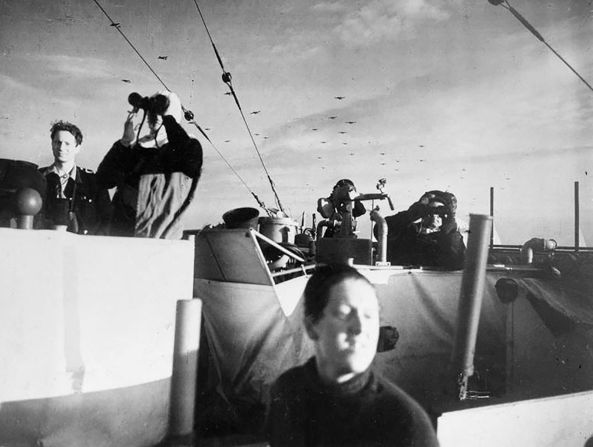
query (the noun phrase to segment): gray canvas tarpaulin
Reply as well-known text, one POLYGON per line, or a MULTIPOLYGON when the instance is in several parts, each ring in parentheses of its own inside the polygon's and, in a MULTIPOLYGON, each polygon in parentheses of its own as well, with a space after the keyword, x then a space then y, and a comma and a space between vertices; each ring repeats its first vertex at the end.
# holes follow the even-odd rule
MULTIPOLYGON (((204 300, 204 314, 206 334, 211 352, 210 369, 216 371, 207 385, 230 403, 237 402, 262 408, 266 401, 269 387, 282 372, 305 361, 314 351, 302 328, 302 294, 307 278, 302 276, 276 285, 260 285, 223 282, 195 279, 195 294, 204 300)), ((402 387, 430 411, 438 412, 447 391, 455 387, 455 377, 450 375, 450 359, 454 343, 462 272, 392 269, 359 268, 376 287, 380 301, 380 325, 395 327, 400 335, 394 350, 378 353, 374 365, 385 377, 402 387)), ((476 374, 491 396, 500 397, 514 387, 513 380, 521 380, 520 388, 526 398, 545 395, 546 389, 570 391, 571 371, 549 368, 543 371, 527 354, 539 348, 540 357, 560 354, 540 345, 544 339, 552 346, 555 335, 548 330, 528 300, 520 298, 514 304, 503 304, 497 296, 495 285, 500 278, 512 277, 542 300, 553 302, 556 307, 564 306, 567 314, 580 315, 581 321, 590 314, 583 296, 577 297, 568 289, 561 291, 553 277, 532 278, 535 272, 510 272, 502 270, 492 270, 487 273, 474 361, 476 374)), ((572 356, 580 356, 580 345, 585 335, 564 337, 572 356)))

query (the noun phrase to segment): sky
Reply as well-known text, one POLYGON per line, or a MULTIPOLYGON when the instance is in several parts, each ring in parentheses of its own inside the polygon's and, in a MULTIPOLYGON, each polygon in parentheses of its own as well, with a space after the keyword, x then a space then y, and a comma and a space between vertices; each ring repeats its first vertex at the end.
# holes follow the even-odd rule
MULTIPOLYGON (((338 179, 351 178, 361 193, 374 193, 379 178, 387 178, 386 190, 398 211, 407 207, 429 189, 449 190, 458 197, 458 220, 468 223, 470 214, 488 214, 490 191, 493 187, 496 242, 518 245, 533 237, 555 238, 561 245, 574 245, 574 183, 579 185, 581 245, 593 245, 593 92, 507 10, 483 0, 290 0, 202 0, 197 1, 234 86, 263 161, 285 210, 300 223, 303 213, 309 226, 318 198, 328 196, 338 179)), ((93 170, 122 133, 130 92, 151 95, 164 87, 107 19, 94 0, 0 0, 0 158, 27 160, 44 167, 52 162, 49 131, 52 122, 61 118, 78 124, 85 137, 77 162, 93 170)), ((164 82, 194 114, 213 144, 188 123, 183 126, 203 143, 204 164, 196 198, 187 215, 186 228, 196 228, 219 223, 224 212, 241 206, 258 207, 251 191, 270 207, 276 207, 268 179, 239 112, 221 77, 222 73, 193 0, 98 0, 101 5, 164 82)), ((593 0, 508 0, 539 32, 549 44, 589 82, 593 84, 593 0)), ((368 237, 370 225, 367 214, 359 219, 360 237, 368 237)), ((384 216, 393 213, 384 201, 378 203, 384 216)))

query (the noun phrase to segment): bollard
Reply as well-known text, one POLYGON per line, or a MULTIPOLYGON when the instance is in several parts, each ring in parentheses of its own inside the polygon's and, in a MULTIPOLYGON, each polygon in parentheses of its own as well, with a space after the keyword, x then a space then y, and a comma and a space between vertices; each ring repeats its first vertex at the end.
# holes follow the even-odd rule
POLYGON ((17 229, 26 229, 28 230, 33 229, 34 217, 41 209, 42 205, 42 198, 38 191, 32 188, 22 188, 17 191, 14 197, 14 206, 17 213, 17 229))
POLYGON ((197 373, 197 369, 200 335, 202 302, 198 299, 177 301, 176 312, 173 366, 171 381, 169 423, 168 436, 173 438, 187 436, 193 434, 197 373))
POLYGON ((474 372, 473 362, 482 301, 484 291, 490 234, 492 227, 492 217, 485 215, 470 214, 469 236, 461 287, 457 318, 457 324, 454 347, 452 357, 453 365, 458 375, 459 384, 459 400, 467 399, 467 385, 468 379, 474 372))

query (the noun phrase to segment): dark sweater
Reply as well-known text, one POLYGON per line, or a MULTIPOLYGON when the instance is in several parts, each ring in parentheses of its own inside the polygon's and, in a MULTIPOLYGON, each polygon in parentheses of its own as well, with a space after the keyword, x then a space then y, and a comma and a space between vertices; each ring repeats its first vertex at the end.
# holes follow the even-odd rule
POLYGON ((266 424, 269 440, 272 446, 386 446, 429 447, 438 445, 435 431, 425 411, 410 397, 402 390, 374 374, 371 370, 343 384, 329 386, 322 383, 318 375, 314 357, 305 364, 287 371, 276 381, 271 390, 271 395, 266 424))
POLYGON ((403 211, 392 216, 385 217, 388 227, 387 260, 395 265, 410 265, 439 267, 454 270, 463 268, 465 256, 465 245, 457 224, 454 219, 444 222, 440 231, 428 234, 422 234, 419 225, 413 222, 419 217, 410 211, 403 211))

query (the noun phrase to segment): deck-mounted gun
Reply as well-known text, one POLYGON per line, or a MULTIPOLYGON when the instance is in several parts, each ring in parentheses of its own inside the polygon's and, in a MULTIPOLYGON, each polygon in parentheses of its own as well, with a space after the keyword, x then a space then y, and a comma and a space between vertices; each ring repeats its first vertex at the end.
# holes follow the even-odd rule
POLYGON ((386 248, 387 228, 384 220, 378 212, 378 206, 370 212, 370 219, 380 224, 378 249, 374 257, 372 239, 358 239, 356 232, 356 218, 361 216, 367 211, 362 202, 388 199, 389 207, 394 210, 390 196, 382 191, 385 184, 385 179, 380 179, 377 185, 380 193, 358 194, 352 181, 344 179, 336 183, 330 197, 318 199, 318 211, 325 219, 319 222, 317 226, 317 262, 347 262, 351 260, 355 263, 371 265, 377 262, 384 263, 386 256, 386 248), (323 238, 321 230, 326 227, 323 238))

